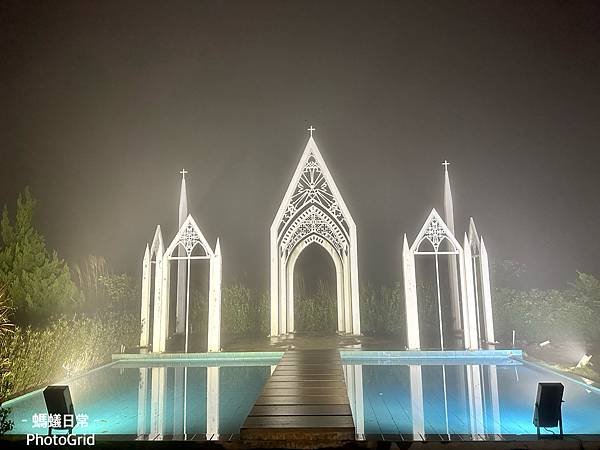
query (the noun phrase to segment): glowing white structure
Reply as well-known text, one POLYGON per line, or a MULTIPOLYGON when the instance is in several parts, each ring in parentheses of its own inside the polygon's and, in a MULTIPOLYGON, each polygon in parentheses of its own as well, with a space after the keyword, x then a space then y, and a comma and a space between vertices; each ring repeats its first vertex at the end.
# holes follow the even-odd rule
MULTIPOLYGON (((197 411, 198 403, 192 396, 194 414, 187 415, 188 390, 187 385, 187 367, 182 367, 186 374, 181 399, 175 399, 178 395, 169 389, 167 367, 139 368, 138 397, 138 422, 137 429, 138 439, 157 440, 163 440, 166 434, 181 436, 185 440, 188 436, 188 416, 193 419, 197 411), (171 429, 168 425, 170 411, 167 405, 171 401, 179 402, 178 409, 171 411, 177 414, 171 429)), ((220 371, 218 367, 206 367, 206 440, 219 440, 219 435, 220 371)), ((197 395, 197 390, 193 390, 193 395, 197 395)), ((195 426, 199 425, 196 421, 195 426)))
POLYGON ((477 312, 477 323, 479 336, 481 336, 488 345, 494 345, 495 339, 492 309, 489 265, 488 254, 483 238, 478 235, 476 227, 473 218, 470 218, 469 227, 468 240, 471 251, 471 255, 473 268, 473 288, 475 297, 477 312))
MULTIPOLYGON (((415 264, 415 255, 432 255, 435 259, 438 315, 441 350, 445 349, 442 316, 442 304, 440 288, 439 256, 444 255, 449 257, 449 280, 454 332, 461 330, 464 348, 472 350, 479 349, 482 341, 493 345, 494 337, 488 255, 483 240, 479 238, 472 218, 470 225, 469 236, 465 233, 462 247, 456 238, 451 228, 442 219, 433 208, 411 247, 405 233, 402 253, 407 327, 408 349, 421 349, 415 264), (459 271, 455 270, 458 259, 459 271)), ((447 167, 449 163, 445 162, 445 178, 444 201, 446 215, 453 225, 454 220, 452 198, 447 167)))
POLYGON ((465 347, 469 349, 479 349, 476 331, 476 320, 472 295, 468 291, 472 278, 472 264, 464 264, 465 257, 463 249, 435 209, 433 209, 424 224, 410 249, 405 234, 403 248, 403 261, 408 345, 409 349, 420 349, 419 321, 418 310, 415 265, 415 255, 431 255, 435 257, 436 267, 436 279, 438 310, 438 316, 440 332, 440 347, 444 349, 440 285, 439 274, 439 255, 457 255, 460 263, 460 279, 468 281, 461 283, 461 300, 464 324, 463 328, 465 347), (470 339, 473 334, 474 340, 470 339))
MULTIPOLYGON (((460 313, 459 280, 458 276, 457 261, 456 255, 449 255, 448 260, 449 278, 453 331, 456 336, 461 331, 460 313)), ((444 207, 445 221, 451 233, 455 234, 454 217, 454 207, 449 174, 448 169, 449 163, 446 159, 442 164, 444 167, 444 207)))
POLYGON ((142 324, 140 343, 140 348, 145 349, 149 348, 150 343, 152 343, 152 348, 156 349, 160 347, 160 330, 161 312, 160 291, 162 279, 160 271, 164 249, 162 234, 160 226, 157 226, 151 246, 146 245, 146 249, 143 260, 142 288, 141 289, 142 298, 141 305, 141 326, 142 324), (154 281, 154 295, 152 295, 152 287, 154 281))
MULTIPOLYGON (((164 254, 162 268, 162 291, 161 302, 163 306, 168 311, 169 300, 170 262, 174 260, 183 260, 187 262, 186 273, 187 284, 186 289, 185 353, 188 349, 189 333, 190 272, 190 264, 192 260, 210 260, 209 288, 208 323, 208 352, 220 352, 221 293, 222 262, 219 238, 217 240, 214 252, 213 251, 192 216, 188 215, 182 226, 164 254), (181 246, 185 251, 185 256, 174 256, 175 250, 181 246)), ((164 320, 161 325, 165 337, 168 324, 168 313, 162 316, 164 320)))
MULTIPOLYGON (((178 261, 177 291, 177 306, 176 313, 177 323, 184 323, 175 330, 185 333, 185 351, 188 352, 189 338, 190 264, 192 260, 208 260, 210 264, 208 319, 208 352, 220 352, 221 304, 222 261, 219 238, 213 251, 192 216, 188 214, 181 224, 178 232, 165 251, 160 226, 157 227, 151 248, 147 244, 143 262, 141 315, 142 327, 139 347, 147 349, 152 341, 152 352, 165 352, 169 332, 170 278, 171 261, 178 261), (152 336, 150 340, 150 319, 151 309, 153 309, 152 336), (180 311, 180 296, 184 299, 183 312, 180 311), (150 293, 154 281, 154 296, 150 293), (153 306, 150 304, 153 297, 153 306)), ((185 171, 182 171, 182 197, 185 201, 180 203, 180 214, 187 209, 187 199, 185 195, 185 171)))
MULTIPOLYGON (((186 307, 187 268, 185 262, 182 260, 178 260, 177 265, 177 289, 176 293, 177 297, 176 310, 176 326, 175 331, 177 334, 181 334, 185 333, 186 307)), ((178 227, 181 228, 188 215, 187 200, 187 193, 185 175, 188 172, 183 168, 180 173, 182 174, 180 194, 178 221, 178 227)), ((185 250, 179 246, 177 256, 181 257, 185 256, 185 250)))
POLYGON ((294 292, 293 279, 295 263, 303 250, 311 244, 315 243, 322 246, 331 256, 335 264, 337 285, 337 328, 340 333, 360 334, 360 322, 356 226, 312 136, 314 128, 309 127, 310 137, 270 229, 271 279, 271 336, 283 335, 294 332, 294 292))

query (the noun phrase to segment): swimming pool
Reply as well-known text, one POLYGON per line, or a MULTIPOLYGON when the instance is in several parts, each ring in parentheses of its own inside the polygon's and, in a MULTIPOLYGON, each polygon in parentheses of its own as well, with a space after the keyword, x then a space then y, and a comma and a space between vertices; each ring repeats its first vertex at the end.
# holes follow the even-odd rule
POLYGON ((538 382, 561 382, 565 385, 563 410, 564 432, 570 434, 600 434, 600 389, 569 378, 561 374, 517 358, 441 358, 362 358, 357 354, 345 368, 346 379, 357 432, 375 438, 384 435, 406 435, 410 439, 502 439, 502 436, 536 434, 536 429, 532 422, 533 410, 538 382))
MULTIPOLYGON (((538 381, 559 381, 565 385, 563 410, 564 432, 571 434, 600 434, 600 391, 595 387, 569 379, 557 373, 513 357, 463 358, 459 355, 411 355, 405 352, 352 352, 342 352, 347 389, 358 437, 381 438, 391 435, 402 435, 411 439, 492 439, 507 435, 535 434, 536 430, 532 423, 533 406, 538 381)), ((150 359, 142 357, 115 362, 68 381, 77 415, 87 415, 87 425, 82 421, 74 428, 74 433, 124 435, 147 439, 153 439, 171 435, 185 439, 195 438, 222 439, 236 435, 282 353, 272 353, 246 358, 217 357, 167 358, 150 359)), ((42 391, 37 391, 4 403, 12 410, 11 418, 16 424, 10 434, 47 433, 46 427, 33 428, 33 415, 46 412, 42 391)))

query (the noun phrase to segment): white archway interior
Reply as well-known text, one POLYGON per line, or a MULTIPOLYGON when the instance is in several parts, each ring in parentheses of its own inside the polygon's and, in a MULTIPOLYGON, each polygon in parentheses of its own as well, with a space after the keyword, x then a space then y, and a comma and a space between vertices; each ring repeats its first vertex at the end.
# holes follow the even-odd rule
POLYGON ((360 321, 356 226, 342 197, 324 161, 312 136, 310 137, 270 229, 271 273, 271 336, 283 335, 295 331, 294 318, 294 294, 293 277, 295 264, 301 252, 309 245, 315 243, 322 246, 331 256, 336 268, 338 332, 360 334, 360 321))

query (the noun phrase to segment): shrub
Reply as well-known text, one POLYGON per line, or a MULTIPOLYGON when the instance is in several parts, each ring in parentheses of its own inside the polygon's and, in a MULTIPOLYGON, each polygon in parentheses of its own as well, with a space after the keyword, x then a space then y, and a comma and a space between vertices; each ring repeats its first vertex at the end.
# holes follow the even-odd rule
POLYGON ((364 335, 387 335, 402 336, 405 332, 405 312, 403 291, 401 285, 397 283, 393 287, 383 286, 376 287, 373 283, 369 282, 362 290, 360 299, 361 303, 361 329, 364 335))
POLYGON ((0 394, 2 398, 32 389, 98 366, 110 360, 110 354, 119 352, 121 345, 128 347, 137 346, 140 330, 139 321, 134 317, 126 315, 106 315, 100 318, 76 318, 69 320, 60 317, 47 327, 42 329, 16 327, 13 334, 4 336, 0 350, 0 358, 8 361, 8 366, 0 386, 0 394))

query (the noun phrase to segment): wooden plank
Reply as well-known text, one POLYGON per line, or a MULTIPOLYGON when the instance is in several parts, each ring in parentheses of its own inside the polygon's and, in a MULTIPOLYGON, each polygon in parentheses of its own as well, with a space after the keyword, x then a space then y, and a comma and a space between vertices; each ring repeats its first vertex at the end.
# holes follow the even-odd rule
POLYGON ((339 396, 347 395, 346 388, 335 388, 313 387, 298 387, 296 388, 269 388, 262 391, 262 396, 297 396, 316 395, 339 396))
POLYGON ((299 397, 287 396, 262 396, 256 401, 255 405, 298 405, 339 404, 343 405, 348 403, 347 397, 345 398, 341 396, 303 396, 299 397))
POLYGON ((289 381, 285 382, 275 381, 269 380, 265 385, 264 389, 271 389, 275 388, 288 389, 294 389, 306 387, 320 387, 333 389, 338 388, 343 389, 344 393, 348 393, 347 392, 346 388, 338 381, 303 380, 297 381, 289 381))
POLYGON ((354 428, 354 423, 351 415, 346 415, 342 416, 338 415, 336 416, 283 416, 249 417, 244 424, 244 428, 332 428, 354 428))
POLYGON ((277 416, 281 415, 290 416, 325 415, 351 415, 351 408, 347 405, 274 405, 264 406, 256 405, 250 412, 249 416, 277 416))
POLYGON ((333 381, 338 382, 344 382, 343 376, 335 375, 313 374, 309 373, 303 374, 293 374, 287 375, 277 374, 273 373, 270 378, 270 381, 276 382, 291 381, 300 381, 323 382, 329 382, 333 381))

